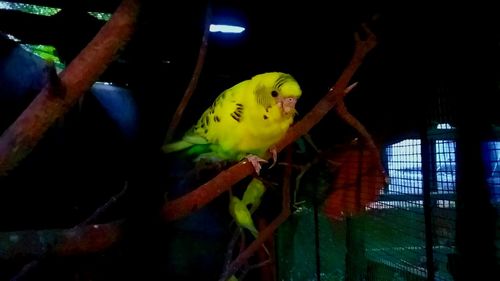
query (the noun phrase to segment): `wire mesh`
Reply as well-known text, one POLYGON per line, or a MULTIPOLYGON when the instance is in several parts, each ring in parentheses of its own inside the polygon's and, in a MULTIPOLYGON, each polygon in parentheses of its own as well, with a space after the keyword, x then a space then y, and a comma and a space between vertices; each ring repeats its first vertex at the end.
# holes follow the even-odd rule
POLYGON ((452 276, 448 271, 448 255, 455 253, 455 238, 456 216, 455 202, 456 192, 456 142, 454 138, 453 128, 447 124, 439 124, 429 136, 431 140, 430 144, 432 153, 431 162, 431 200, 430 205, 432 218, 429 227, 432 234, 433 263, 435 274, 435 280, 453 280, 452 276))
POLYGON ((422 172, 421 143, 419 139, 407 139, 387 147, 385 151, 390 182, 381 194, 379 200, 369 205, 367 209, 368 215, 366 230, 366 256, 376 270, 372 270, 369 274, 369 280, 383 280, 380 278, 403 278, 400 280, 421 280, 426 276, 425 259, 425 244, 422 187, 422 172), (383 272, 379 272, 381 267, 383 272))
MULTIPOLYGON (((456 174, 455 155, 456 143, 449 131, 454 129, 449 124, 438 124, 429 135, 429 139, 426 143, 430 152, 430 165, 423 165, 421 156, 423 142, 417 138, 402 140, 385 148, 386 164, 391 184, 382 192, 378 201, 369 205, 368 210, 370 225, 365 241, 367 258, 383 265, 393 269, 393 276, 405 276, 400 280, 426 280, 431 269, 435 280, 453 280, 447 269, 448 255, 454 252, 455 220, 455 192, 456 174), (429 169, 430 191, 430 207, 431 220, 427 222, 424 217, 424 204, 423 173, 422 169, 429 169), (426 250, 427 245, 432 245, 431 256, 426 250), (432 237, 426 237, 427 228, 431 229, 432 237), (430 239, 431 243, 426 245, 426 239, 430 239), (432 259, 432 263, 427 262, 428 257, 432 259), (427 267, 432 264, 432 268, 427 267)), ((372 276, 373 280, 384 280, 376 276, 372 276)))
POLYGON ((486 178, 489 188, 491 194, 490 195, 492 205, 495 207, 497 213, 496 228, 495 244, 496 248, 496 256, 497 264, 500 264, 500 141, 488 141, 487 144, 487 153, 486 157, 487 161, 486 168, 486 178))

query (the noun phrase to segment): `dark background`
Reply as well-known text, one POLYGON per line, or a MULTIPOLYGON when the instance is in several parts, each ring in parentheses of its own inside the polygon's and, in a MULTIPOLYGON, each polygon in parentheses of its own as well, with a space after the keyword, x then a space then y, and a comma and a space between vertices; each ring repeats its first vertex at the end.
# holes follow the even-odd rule
MULTIPOLYGON (((198 112, 210 104, 213 97, 230 86, 261 72, 282 71, 291 73, 302 84, 304 95, 299 104, 299 113, 305 113, 334 83, 349 60, 353 50, 353 33, 361 30, 360 25, 365 22, 378 36, 379 45, 367 58, 354 79, 360 85, 347 99, 353 112, 380 136, 390 137, 403 130, 425 110, 423 100, 439 91, 446 91, 454 95, 459 93, 453 87, 491 94, 499 90, 497 81, 499 54, 499 18, 495 10, 485 5, 467 5, 443 6, 416 1, 409 2, 404 5, 387 5, 382 1, 351 1, 341 4, 329 1, 226 1, 218 0, 211 3, 215 21, 222 14, 240 19, 247 29, 242 35, 210 34, 206 61, 197 93, 188 108, 198 112)), ((100 80, 126 85, 134 90, 140 107, 146 115, 146 123, 162 134, 190 79, 195 64, 202 35, 206 4, 202 1, 183 1, 151 4, 148 0, 143 6, 137 32, 118 58, 100 80)), ((85 14, 86 11, 112 12, 120 1, 61 1, 55 0, 33 1, 20 2, 66 8, 52 18, 27 15, 12 11, 2 11, 1 30, 14 35, 26 43, 43 43, 56 46, 62 58, 68 61, 77 54, 94 35, 103 22, 85 14)), ((196 119, 197 114, 189 114, 183 121, 187 127, 196 119)))
MULTIPOLYGON (((197 89, 182 120, 177 136, 190 126, 220 92, 240 81, 262 72, 273 71, 289 72, 302 85, 303 95, 298 104, 299 118, 309 111, 336 81, 353 53, 354 32, 363 32, 360 24, 365 23, 377 36, 379 44, 367 57, 353 79, 360 84, 345 98, 349 109, 368 129, 380 144, 393 142, 414 131, 433 114, 430 109, 439 101, 438 96, 461 97, 462 114, 470 114, 471 123, 478 119, 498 120, 500 44, 500 18, 496 9, 487 6, 471 5, 442 6, 415 1, 389 5, 380 1, 350 1, 341 4, 336 1, 218 1, 212 3, 214 19, 222 9, 242 16, 247 31, 238 35, 210 34, 206 60, 197 89)), ((99 80, 130 88, 139 112, 138 131, 132 138, 125 138, 92 96, 86 95, 82 108, 73 110, 49 131, 30 156, 6 178, 0 179, 0 218, 2 231, 70 227, 80 222, 111 197, 122 189, 125 181, 130 183, 130 194, 108 218, 133 216, 149 227, 155 223, 154 212, 163 202, 162 156, 159 150, 172 115, 191 78, 201 41, 206 7, 204 1, 144 1, 135 35, 99 80)), ((104 23, 86 15, 86 11, 113 12, 120 1, 94 1, 32 0, 28 1, 11 1, 64 8, 57 16, 43 17, 12 11, 0 10, 0 31, 20 38, 23 43, 54 45, 67 63, 82 49, 104 23)), ((335 143, 346 143, 357 135, 332 112, 310 132, 320 147, 328 147, 335 143)), ((3 105, 10 110, 2 122, 2 131, 20 113, 23 107, 3 99, 3 105)))

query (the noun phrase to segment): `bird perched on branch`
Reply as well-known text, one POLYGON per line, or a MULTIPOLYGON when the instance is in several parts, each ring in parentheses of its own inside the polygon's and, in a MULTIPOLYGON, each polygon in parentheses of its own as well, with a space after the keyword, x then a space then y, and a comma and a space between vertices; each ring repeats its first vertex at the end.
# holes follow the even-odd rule
POLYGON ((186 150, 189 155, 197 155, 196 161, 201 159, 215 161, 220 160, 239 161, 246 158, 251 162, 258 174, 261 167, 259 162, 267 162, 263 159, 269 150, 272 155, 275 164, 277 158, 274 146, 284 135, 292 123, 296 113, 295 106, 302 92, 298 83, 291 75, 280 72, 269 72, 256 75, 250 79, 239 83, 221 93, 212 104, 202 115, 194 126, 178 141, 166 144, 161 148, 165 153, 186 150))

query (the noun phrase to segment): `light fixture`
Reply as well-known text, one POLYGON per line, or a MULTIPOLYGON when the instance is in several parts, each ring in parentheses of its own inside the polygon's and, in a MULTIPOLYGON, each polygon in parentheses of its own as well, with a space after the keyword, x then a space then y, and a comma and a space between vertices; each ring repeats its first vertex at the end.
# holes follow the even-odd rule
POLYGON ((212 6, 211 21, 209 31, 213 33, 218 33, 216 32, 225 33, 231 33, 236 34, 241 33, 245 31, 246 21, 245 16, 241 8, 237 7, 229 6, 227 4, 223 5, 221 4, 212 6))
POLYGON ((212 32, 232 33, 242 33, 245 29, 244 27, 240 26, 233 25, 219 24, 210 24, 209 31, 212 32))

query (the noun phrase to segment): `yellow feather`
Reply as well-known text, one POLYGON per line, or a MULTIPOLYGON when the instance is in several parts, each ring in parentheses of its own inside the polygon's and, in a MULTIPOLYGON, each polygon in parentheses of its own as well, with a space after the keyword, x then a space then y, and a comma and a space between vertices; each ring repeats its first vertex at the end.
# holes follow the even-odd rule
POLYGON ((258 231, 255 226, 252 219, 251 214, 247 207, 239 198, 235 196, 231 196, 230 198, 229 211, 232 216, 239 227, 249 230, 254 237, 258 237, 258 231))
POLYGON ((277 72, 270 72, 257 75, 248 80, 243 81, 221 93, 214 102, 202 115, 196 124, 183 136, 181 144, 177 142, 164 145, 163 149, 166 153, 184 149, 189 146, 185 143, 200 144, 209 144, 213 155, 221 159, 239 161, 247 155, 252 154, 263 157, 268 149, 282 138, 293 121, 295 110, 288 112, 283 111, 282 101, 287 98, 295 100, 301 96, 301 90, 299 85, 293 77, 288 74, 277 72))
POLYGON ((253 178, 245 190, 245 191, 241 200, 244 205, 248 207, 249 205, 250 207, 250 213, 253 213, 259 206, 261 202, 261 199, 266 190, 266 189, 263 183, 259 179, 255 178, 253 178))

